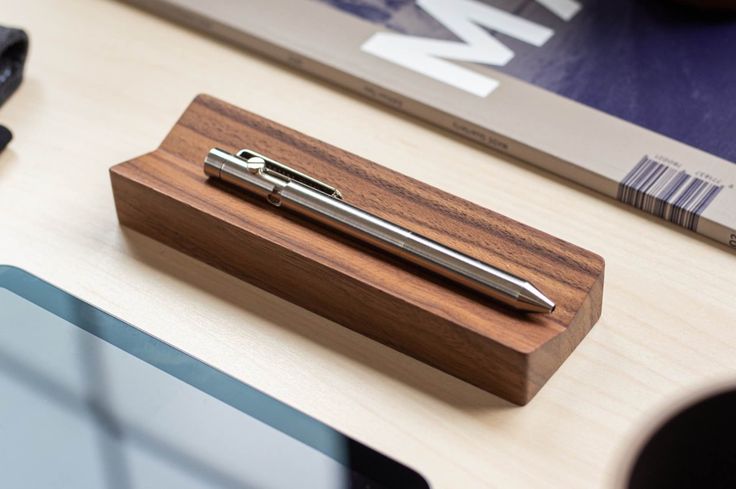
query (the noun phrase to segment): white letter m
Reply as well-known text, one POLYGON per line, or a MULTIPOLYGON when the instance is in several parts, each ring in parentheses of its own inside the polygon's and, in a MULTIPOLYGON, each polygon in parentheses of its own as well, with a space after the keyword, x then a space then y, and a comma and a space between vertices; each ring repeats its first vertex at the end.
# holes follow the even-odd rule
POLYGON ((551 29, 474 0, 416 0, 418 5, 457 36, 465 42, 439 40, 386 32, 376 33, 361 46, 362 50, 478 96, 485 97, 498 86, 498 81, 448 61, 446 59, 481 63, 503 66, 513 58, 514 52, 484 30, 479 25, 494 31, 508 35, 535 46, 542 46, 554 33, 551 29))

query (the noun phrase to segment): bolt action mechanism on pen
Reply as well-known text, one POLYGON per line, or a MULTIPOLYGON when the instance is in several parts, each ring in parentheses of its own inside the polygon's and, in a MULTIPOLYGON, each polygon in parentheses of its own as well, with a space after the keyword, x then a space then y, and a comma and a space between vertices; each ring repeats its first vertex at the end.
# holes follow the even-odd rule
POLYGON ((528 281, 443 245, 345 202, 340 192, 332 186, 254 151, 243 149, 234 155, 214 147, 204 159, 204 172, 211 178, 219 179, 264 198, 275 207, 282 207, 310 218, 324 225, 345 233, 420 266, 514 308, 528 312, 552 313, 556 304, 528 281))
POLYGON ((281 202, 280 192, 292 181, 298 182, 312 189, 334 198, 342 200, 342 195, 337 189, 323 182, 269 158, 254 151, 244 149, 233 155, 222 150, 215 148, 209 152, 204 164, 205 174, 211 177, 217 178, 264 197, 273 205, 280 206, 281 202))

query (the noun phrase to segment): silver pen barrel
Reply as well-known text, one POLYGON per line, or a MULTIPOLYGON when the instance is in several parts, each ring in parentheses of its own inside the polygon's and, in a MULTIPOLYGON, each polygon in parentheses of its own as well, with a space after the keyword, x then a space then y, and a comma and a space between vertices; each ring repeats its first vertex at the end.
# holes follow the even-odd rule
POLYGON ((376 216, 347 203, 322 194, 296 182, 289 182, 280 192, 281 206, 308 217, 334 229, 355 237, 476 291, 515 308, 532 312, 551 312, 556 306, 529 282, 443 245, 376 216))
POLYGON ((473 258, 349 204, 341 200, 293 179, 265 178, 265 185, 263 175, 255 176, 249 171, 238 167, 250 161, 260 165, 261 158, 238 162, 235 157, 220 150, 212 150, 205 163, 205 172, 210 176, 217 177, 242 188, 266 197, 271 204, 290 210, 377 247, 387 252, 430 270, 453 281, 514 308, 531 312, 552 312, 556 305, 528 281, 473 258))

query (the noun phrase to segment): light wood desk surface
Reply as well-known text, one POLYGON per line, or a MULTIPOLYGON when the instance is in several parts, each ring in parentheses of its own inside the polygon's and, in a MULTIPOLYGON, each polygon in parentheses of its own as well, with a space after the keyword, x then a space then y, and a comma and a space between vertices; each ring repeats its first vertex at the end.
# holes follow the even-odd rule
POLYGON ((224 45, 121 4, 103 1, 3 1, 0 24, 21 26, 31 34, 31 50, 24 85, 0 111, 0 122, 12 128, 16 138, 0 157, 0 263, 17 265, 419 470, 436 489, 491 487, 614 487, 635 440, 662 408, 704 386, 736 377, 736 255, 726 248, 678 230, 548 174, 479 147, 249 53, 224 45), (373 160, 601 254, 607 262, 603 318, 528 407, 519 408, 117 225, 107 170, 112 165, 155 148, 189 102, 199 92, 208 93, 373 160))

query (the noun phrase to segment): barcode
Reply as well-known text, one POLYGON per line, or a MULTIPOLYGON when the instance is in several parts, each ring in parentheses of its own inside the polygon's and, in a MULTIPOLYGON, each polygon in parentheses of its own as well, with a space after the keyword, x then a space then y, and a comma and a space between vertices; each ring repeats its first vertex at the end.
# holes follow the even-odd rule
POLYGON ((644 156, 639 162, 624 178, 618 186, 617 199, 632 206, 691 230, 696 230, 700 216, 721 191, 723 187, 693 176, 682 170, 664 164, 644 156))

